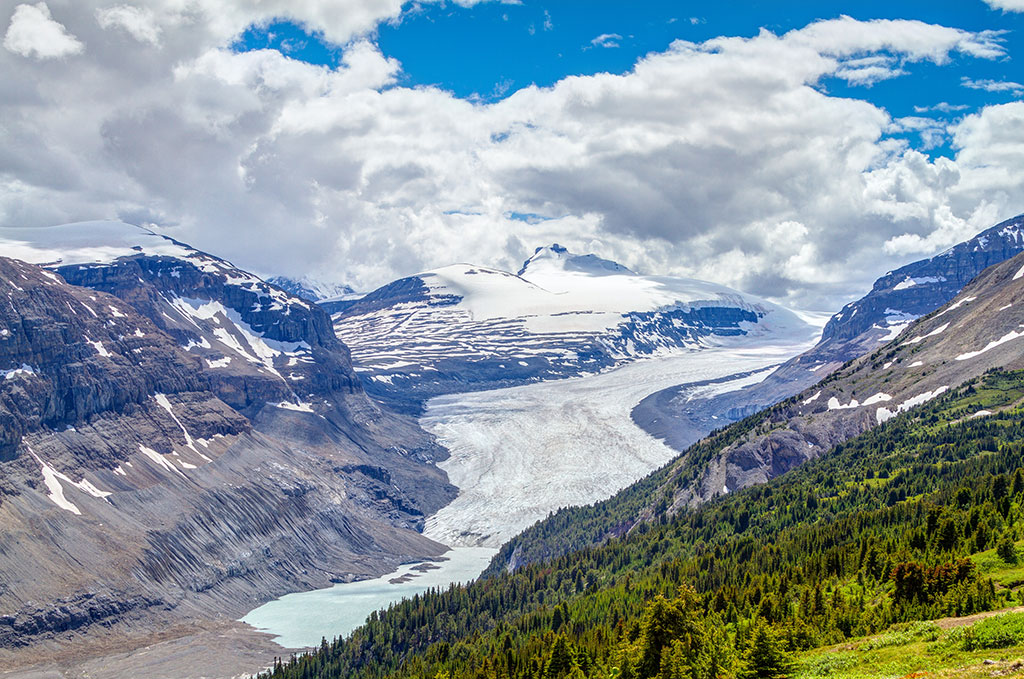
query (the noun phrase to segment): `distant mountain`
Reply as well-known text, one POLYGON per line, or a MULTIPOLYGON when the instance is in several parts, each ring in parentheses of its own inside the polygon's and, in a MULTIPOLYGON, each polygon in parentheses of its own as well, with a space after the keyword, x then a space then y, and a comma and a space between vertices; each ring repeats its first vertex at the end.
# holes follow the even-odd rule
POLYGON ((374 291, 334 315, 335 331, 352 349, 354 364, 372 395, 415 412, 423 401, 438 394, 495 388, 597 372, 617 364, 666 351, 710 349, 725 341, 757 343, 762 338, 811 334, 811 328, 795 314, 770 302, 715 284, 691 279, 639 275, 616 263, 590 255, 575 255, 557 244, 537 249, 517 274, 474 265, 456 264, 401 279, 374 291))
POLYGON ((829 320, 818 345, 782 365, 764 381, 741 390, 702 400, 693 400, 685 389, 673 388, 649 396, 634 412, 634 420, 649 432, 681 451, 712 429, 740 419, 782 400, 822 379, 849 361, 873 350, 895 337, 914 320, 937 309, 951 300, 973 279, 989 267, 1013 257, 1024 250, 1024 214, 996 225, 936 256, 906 265, 879 278, 866 296, 847 305, 829 320))
POLYGON ((433 462, 447 454, 410 419, 396 415, 367 398, 325 311, 225 262, 151 231, 115 222, 94 222, 39 229, 0 229, 0 251, 26 261, 0 258, 0 358, 0 608, 0 646, 74 636, 97 625, 121 625, 126 639, 190 617, 240 616, 259 603, 288 592, 386 572, 408 559, 440 554, 446 548, 419 535, 423 519, 454 498, 455 490, 433 462))
POLYGON ((350 285, 326 282, 305 276, 297 279, 283 276, 274 276, 266 279, 266 282, 277 287, 294 296, 317 303, 328 301, 356 298, 360 296, 350 285))

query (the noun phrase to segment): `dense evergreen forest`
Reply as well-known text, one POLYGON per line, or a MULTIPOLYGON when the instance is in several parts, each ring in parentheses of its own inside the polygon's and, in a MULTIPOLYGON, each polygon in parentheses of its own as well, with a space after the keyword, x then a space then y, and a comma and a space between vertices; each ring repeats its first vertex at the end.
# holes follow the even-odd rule
MULTIPOLYGON (((499 570, 473 584, 429 592, 374 615, 346 640, 325 641, 318 651, 278 664, 263 677, 292 678, 561 678, 658 679, 791 676, 793 653, 884 630, 895 623, 974 613, 1018 603, 1018 578, 993 578, 995 572, 1016 567, 1024 513, 1024 372, 991 372, 834 449, 828 454, 764 485, 745 489, 671 516, 662 502, 650 520, 615 538, 508 572, 499 570)), ((561 516, 533 530, 565 529, 561 516)))

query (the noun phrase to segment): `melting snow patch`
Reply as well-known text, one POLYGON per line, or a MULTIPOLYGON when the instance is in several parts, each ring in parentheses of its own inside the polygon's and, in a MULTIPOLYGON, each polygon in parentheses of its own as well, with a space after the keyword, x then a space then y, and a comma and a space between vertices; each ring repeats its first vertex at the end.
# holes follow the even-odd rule
POLYGON ((940 395, 948 390, 948 386, 941 386, 932 391, 922 393, 906 400, 897 406, 895 410, 890 411, 889 409, 883 407, 876 410, 876 421, 880 424, 890 419, 900 413, 908 410, 913 407, 924 403, 940 395))
POLYGON ((867 399, 863 404, 865 406, 873 405, 873 404, 881 402, 889 402, 892 398, 890 395, 880 392, 872 396, 867 399))
POLYGON ((199 342, 190 339, 187 345, 183 345, 183 350, 188 351, 195 347, 198 347, 206 349, 210 349, 212 346, 206 338, 201 336, 199 342))
POLYGON ((941 316, 950 311, 954 310, 958 308, 964 304, 969 303, 975 301, 978 297, 967 297, 952 305, 946 309, 936 315, 936 318, 941 316))
POLYGON ((1012 303, 1011 303, 1009 304, 1008 304, 999 308, 998 311, 1002 311, 1012 307, 1012 303))
POLYGON ((295 403, 282 401, 278 403, 272 404, 274 407, 301 412, 314 413, 313 407, 308 403, 303 402, 295 403))
POLYGON ((999 339, 989 342, 983 349, 962 354, 957 356, 956 360, 961 361, 973 358, 990 350, 1000 345, 1010 341, 1024 336, 1024 332, 1011 331, 999 339))
POLYGON ((138 328, 137 327, 133 334, 135 336, 140 338, 145 337, 145 333, 138 328))
POLYGON ((1024 277, 1024 266, 1022 266, 1015 274, 1013 277, 1013 280, 1017 280, 1023 277, 1024 277))
POLYGON ((182 431, 186 441, 186 446, 209 463, 212 459, 203 454, 195 447, 193 439, 185 427, 174 413, 170 402, 166 395, 161 393, 157 393, 153 397, 161 407, 165 409, 182 431))
POLYGON ((101 341, 93 341, 86 337, 85 339, 88 344, 92 345, 98 354, 103 357, 109 358, 111 357, 111 353, 105 349, 101 341))
POLYGON ((40 465, 45 484, 48 491, 48 498, 59 507, 76 515, 81 515, 81 512, 77 506, 65 498, 63 488, 60 482, 61 477, 68 478, 58 472, 32 452, 33 456, 40 465))
POLYGON ((855 399, 851 399, 850 403, 845 405, 840 404, 839 400, 834 396, 828 400, 828 410, 833 410, 850 409, 860 407, 859 402, 855 399))
POLYGON ((2 374, 5 380, 13 379, 19 375, 35 375, 35 370, 27 364, 22 364, 21 367, 7 370, 0 370, 0 374, 2 374))
POLYGON ((926 338, 940 334, 948 328, 950 324, 947 322, 923 336, 918 336, 900 345, 903 346, 916 344, 922 341, 926 338))
POLYGON ((140 444, 139 447, 140 451, 148 458, 161 467, 184 477, 181 471, 180 471, 167 461, 161 454, 154 450, 140 444))
POLYGON ((113 469, 113 473, 119 475, 123 476, 127 476, 127 473, 126 473, 121 465, 118 465, 117 467, 113 469))
POLYGON ((923 277, 915 278, 907 277, 901 282, 894 287, 893 290, 900 290, 907 289, 916 285, 926 284, 940 282, 946 279, 942 277, 923 277))
POLYGON ((883 369, 887 369, 891 367, 893 363, 892 361, 888 361, 883 365, 883 369))
POLYGON ((210 368, 223 368, 230 364, 231 360, 231 357, 223 357, 223 358, 212 360, 207 358, 206 361, 210 368))
POLYGON ((983 417, 988 416, 993 414, 992 411, 982 409, 978 411, 971 416, 973 418, 983 417))
POLYGON ((923 366, 923 361, 919 360, 910 364, 909 367, 918 367, 923 366))
POLYGON ((820 390, 812 396, 808 398, 803 401, 803 405, 807 405, 813 402, 819 398, 821 394, 820 390))

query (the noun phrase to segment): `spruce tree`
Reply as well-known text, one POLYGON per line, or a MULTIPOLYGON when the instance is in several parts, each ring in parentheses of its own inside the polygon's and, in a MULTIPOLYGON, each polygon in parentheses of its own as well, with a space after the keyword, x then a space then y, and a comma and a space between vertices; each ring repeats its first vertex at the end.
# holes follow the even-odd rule
POLYGON ((793 675, 793 664, 781 641, 769 626, 762 621, 758 621, 754 630, 750 645, 744 657, 743 667, 739 675, 739 679, 787 679, 793 675))

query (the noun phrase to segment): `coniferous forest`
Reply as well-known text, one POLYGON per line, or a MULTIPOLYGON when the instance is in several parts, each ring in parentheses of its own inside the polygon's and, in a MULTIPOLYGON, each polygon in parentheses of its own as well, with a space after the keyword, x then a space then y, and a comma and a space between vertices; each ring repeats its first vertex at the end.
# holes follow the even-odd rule
MULTIPOLYGON (((810 650, 889 630, 889 638, 934 634, 933 628, 913 623, 1004 608, 1020 604, 1024 574, 1017 547, 1024 524, 1024 372, 993 371, 836 448, 826 455, 764 485, 743 489, 698 507, 670 513, 667 503, 623 535, 508 571, 499 563, 474 584, 427 592, 374 615, 347 639, 325 640, 317 652, 277 662, 265 678, 518 678, 709 679, 719 677, 788 677, 800 672, 799 657, 810 650)), ((957 649, 1024 643, 1024 625, 1003 622, 998 630, 957 635, 957 649)), ((557 541, 557 526, 566 524, 556 515, 530 530, 557 541)))

